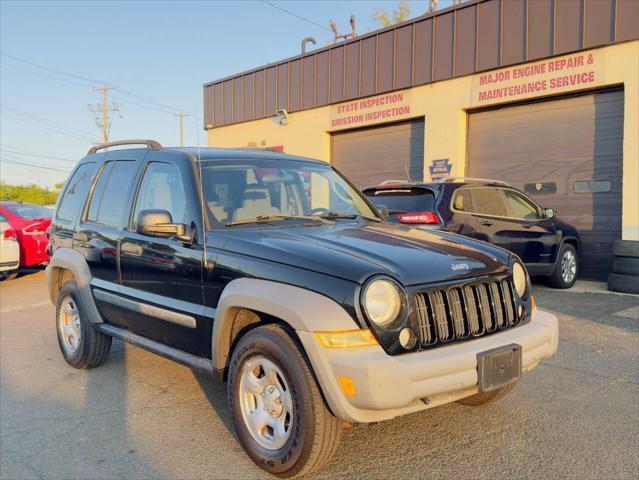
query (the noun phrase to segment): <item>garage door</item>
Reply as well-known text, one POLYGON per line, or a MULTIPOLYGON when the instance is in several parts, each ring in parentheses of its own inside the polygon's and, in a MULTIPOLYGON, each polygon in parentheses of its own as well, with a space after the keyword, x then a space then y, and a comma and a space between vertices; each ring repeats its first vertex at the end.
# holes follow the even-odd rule
POLYGON ((332 134, 331 155, 331 163, 351 180, 358 188, 376 184, 386 180, 398 179, 406 180, 408 171, 411 179, 423 180, 424 144, 424 120, 419 120, 375 127, 352 130, 332 134))
POLYGON ((556 208, 560 217, 577 227, 581 234, 583 249, 582 277, 603 279, 612 267, 612 245, 621 235, 623 109, 623 91, 612 91, 478 112, 469 115, 467 176, 504 180, 527 192, 542 206, 556 208))

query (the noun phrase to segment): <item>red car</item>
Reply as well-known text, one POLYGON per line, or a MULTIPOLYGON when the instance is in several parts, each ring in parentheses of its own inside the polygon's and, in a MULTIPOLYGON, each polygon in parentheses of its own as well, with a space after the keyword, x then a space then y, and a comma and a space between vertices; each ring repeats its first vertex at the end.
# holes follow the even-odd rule
POLYGON ((25 267, 39 265, 48 263, 49 259, 46 249, 48 241, 46 233, 51 223, 52 211, 44 207, 26 203, 4 201, 0 203, 0 212, 6 217, 9 224, 16 232, 17 239, 21 247, 20 252, 20 267, 25 267))

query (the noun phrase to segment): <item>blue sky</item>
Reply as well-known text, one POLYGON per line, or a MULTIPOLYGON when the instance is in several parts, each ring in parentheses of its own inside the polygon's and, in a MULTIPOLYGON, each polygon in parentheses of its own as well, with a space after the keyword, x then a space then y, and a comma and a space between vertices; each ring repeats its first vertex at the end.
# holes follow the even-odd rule
MULTIPOLYGON (((202 126, 202 85, 206 82, 296 54, 302 38, 312 35, 322 47, 332 39, 332 32, 283 12, 262 1, 14 1, 0 0, 0 85, 0 179, 9 183, 38 183, 47 187, 64 180, 74 161, 82 157, 91 144, 102 138, 87 105, 101 102, 101 96, 91 88, 104 82, 117 87, 108 99, 120 105, 121 117, 115 114, 110 133, 110 140, 129 138, 153 138, 166 145, 179 144, 178 119, 173 116, 180 109, 191 113, 185 120, 185 145, 206 144, 206 136, 202 126), (76 75, 71 77, 56 71, 76 75)), ((336 22, 340 31, 348 31, 349 14, 357 15, 359 34, 376 29, 372 14, 375 9, 393 10, 399 1, 329 0, 316 1, 270 0, 272 4, 328 28, 330 18, 336 22)), ((421 15, 428 9, 428 0, 413 0, 411 16, 421 15)), ((440 9, 449 5, 451 0, 440 0, 440 9)))

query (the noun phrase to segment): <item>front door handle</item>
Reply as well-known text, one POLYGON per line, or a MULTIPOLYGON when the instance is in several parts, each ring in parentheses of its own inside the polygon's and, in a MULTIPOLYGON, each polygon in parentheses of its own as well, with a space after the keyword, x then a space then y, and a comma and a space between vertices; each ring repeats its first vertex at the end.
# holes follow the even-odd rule
POLYGON ((78 232, 74 233, 72 238, 76 241, 82 243, 86 243, 88 240, 88 235, 85 233, 81 232, 78 232))
POLYGON ((123 242, 121 245, 121 251, 122 253, 134 256, 142 256, 143 251, 142 246, 127 242, 123 242))
POLYGON ((481 219, 480 224, 485 226, 489 226, 493 225, 493 222, 488 220, 482 220, 481 219))

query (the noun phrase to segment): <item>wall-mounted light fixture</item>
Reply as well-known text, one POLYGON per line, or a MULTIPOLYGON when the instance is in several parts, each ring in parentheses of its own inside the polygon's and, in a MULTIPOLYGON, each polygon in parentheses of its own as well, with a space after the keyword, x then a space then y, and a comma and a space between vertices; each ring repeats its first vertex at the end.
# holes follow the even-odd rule
POLYGON ((281 109, 276 111, 275 117, 279 124, 283 126, 288 124, 288 113, 286 109, 281 109))

